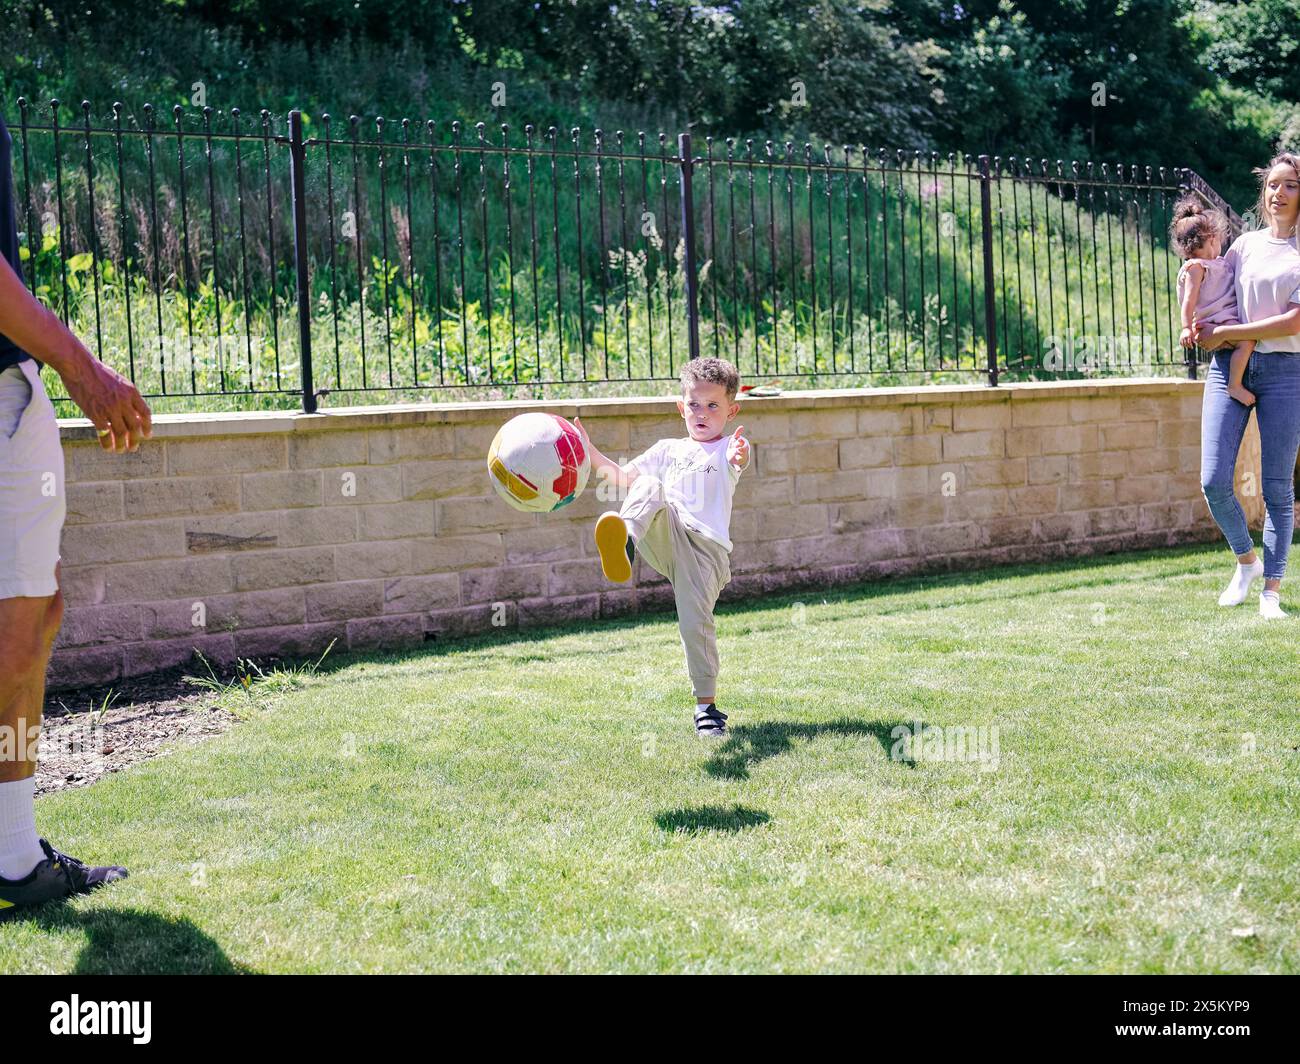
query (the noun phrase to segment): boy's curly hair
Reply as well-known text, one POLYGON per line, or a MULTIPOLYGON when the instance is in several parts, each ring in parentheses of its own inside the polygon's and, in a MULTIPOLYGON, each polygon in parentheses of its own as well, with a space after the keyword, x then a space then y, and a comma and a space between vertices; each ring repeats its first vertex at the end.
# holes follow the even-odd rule
POLYGON ((1196 194, 1190 193, 1181 198, 1173 207, 1170 237, 1180 257, 1186 260, 1214 234, 1226 240, 1230 233, 1230 227, 1226 216, 1220 211, 1204 204, 1196 194))
POLYGON ((740 388, 740 376, 736 367, 727 360, 710 357, 704 357, 689 361, 683 365, 680 375, 680 379, 683 386, 692 381, 715 383, 723 386, 729 399, 734 399, 740 388))

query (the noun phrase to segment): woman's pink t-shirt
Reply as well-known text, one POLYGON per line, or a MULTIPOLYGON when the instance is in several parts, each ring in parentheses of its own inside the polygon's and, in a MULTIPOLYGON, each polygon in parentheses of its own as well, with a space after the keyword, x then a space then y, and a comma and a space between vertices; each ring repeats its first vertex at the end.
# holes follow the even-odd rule
MULTIPOLYGON (((1246 323, 1286 313, 1292 304, 1300 304, 1300 253, 1295 236, 1284 239, 1274 238, 1266 228, 1243 233, 1230 247, 1224 257, 1234 267, 1236 299, 1241 322, 1246 323)), ((1255 348, 1256 352, 1300 352, 1300 333, 1288 337, 1260 340, 1255 348)))

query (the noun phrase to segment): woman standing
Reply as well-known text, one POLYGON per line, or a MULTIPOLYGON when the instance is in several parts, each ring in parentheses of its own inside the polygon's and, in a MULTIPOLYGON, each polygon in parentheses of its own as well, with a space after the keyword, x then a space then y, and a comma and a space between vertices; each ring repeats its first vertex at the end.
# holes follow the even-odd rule
POLYGON ((1202 488, 1210 510, 1237 557, 1237 569, 1218 602, 1229 607, 1245 601, 1254 580, 1264 577, 1259 610, 1264 618, 1282 618, 1279 591, 1292 538, 1294 522, 1294 477, 1300 441, 1300 253, 1297 249, 1296 224, 1300 206, 1300 156, 1283 151, 1266 168, 1253 171, 1262 179, 1256 214, 1267 226, 1241 235, 1224 256, 1233 265, 1240 324, 1216 326, 1199 322, 1192 328, 1197 345, 1214 349, 1204 392, 1202 423, 1202 488), (1254 394, 1262 456, 1262 491, 1266 509, 1262 564, 1257 556, 1233 483, 1236 460, 1251 408, 1228 394, 1231 346, 1243 340, 1257 341, 1246 371, 1245 387, 1254 394))

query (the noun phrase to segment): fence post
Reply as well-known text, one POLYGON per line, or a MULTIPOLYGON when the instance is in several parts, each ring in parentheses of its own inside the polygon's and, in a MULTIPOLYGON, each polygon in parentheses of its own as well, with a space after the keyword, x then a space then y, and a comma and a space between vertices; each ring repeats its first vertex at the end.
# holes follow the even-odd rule
MULTIPOLYGON (((1239 236, 1242 230, 1241 220, 1227 203, 1220 198, 1194 171, 1184 167, 1179 171, 1181 175, 1180 187, 1194 191, 1204 200, 1223 212, 1228 218, 1231 229, 1229 237, 1239 236)), ((1200 351, 1199 347, 1194 346, 1185 350, 1185 362, 1188 380, 1198 380, 1198 359, 1200 351)))
POLYGON ((291 178, 295 265, 301 372, 302 406, 304 412, 313 413, 318 409, 314 386, 311 350, 311 318, 305 204, 305 149, 301 111, 295 109, 289 112, 291 178))
POLYGON ((693 194, 693 162, 691 156, 691 133, 680 133, 678 139, 678 153, 680 168, 680 197, 682 234, 684 242, 684 266, 688 329, 689 357, 692 361, 700 357, 698 305, 693 194))
POLYGON ((984 284, 985 323, 987 358, 988 385, 995 388, 998 383, 997 347, 995 307, 993 249, 989 157, 982 154, 979 158, 981 215, 984 284))
MULTIPOLYGON (((24 198, 27 245, 30 257, 26 280, 34 298, 36 294, 36 257, 42 244, 32 207, 31 192, 31 182, 28 163, 29 143, 28 117, 27 112, 28 102, 25 97, 19 97, 20 123, 23 151, 24 198)), ((21 261, 12 266, 21 275, 21 261)))

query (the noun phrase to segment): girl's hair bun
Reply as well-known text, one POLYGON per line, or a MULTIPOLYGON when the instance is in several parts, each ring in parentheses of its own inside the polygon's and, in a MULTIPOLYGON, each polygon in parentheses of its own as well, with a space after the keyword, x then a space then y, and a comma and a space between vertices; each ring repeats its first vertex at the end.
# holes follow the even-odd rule
POLYGON ((1178 200, 1172 210, 1170 237, 1178 254, 1184 259, 1188 258, 1212 236, 1217 235, 1226 240, 1230 233, 1230 227, 1226 216, 1218 209, 1208 206, 1195 193, 1188 193, 1178 200))

